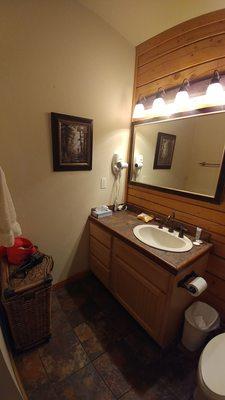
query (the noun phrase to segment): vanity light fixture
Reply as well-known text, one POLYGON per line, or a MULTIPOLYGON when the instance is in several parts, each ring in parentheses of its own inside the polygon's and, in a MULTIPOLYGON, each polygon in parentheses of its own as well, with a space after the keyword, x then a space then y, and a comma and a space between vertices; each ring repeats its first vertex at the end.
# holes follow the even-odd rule
POLYGON ((166 104, 164 100, 165 95, 165 91, 163 88, 159 88, 155 98, 152 105, 152 110, 153 114, 160 115, 164 115, 166 111, 166 104))
POLYGON ((187 89, 190 85, 189 80, 185 78, 179 90, 176 95, 174 103, 177 109, 180 111, 188 109, 190 106, 190 98, 187 89))
POLYGON ((146 102, 146 98, 143 96, 141 96, 135 106, 133 113, 133 118, 143 118, 145 115, 145 110, 144 103, 146 102))
POLYGON ((225 97, 225 95, 222 84, 220 82, 220 76, 218 70, 215 70, 212 78, 206 92, 207 101, 211 104, 217 104, 224 103, 225 97))
POLYGON ((188 91, 190 84, 189 80, 185 78, 182 83, 177 93, 173 102, 169 101, 167 104, 164 99, 166 93, 164 89, 160 87, 157 92, 151 108, 146 108, 146 104, 148 104, 148 100, 145 96, 141 95, 138 100, 135 106, 133 114, 133 119, 139 119, 159 117, 170 116, 174 114, 182 112, 186 112, 196 110, 206 107, 220 106, 225 105, 225 91, 220 81, 220 75, 218 71, 219 70, 215 70, 206 91, 205 95, 200 95, 194 96, 193 94, 190 98, 188 91))

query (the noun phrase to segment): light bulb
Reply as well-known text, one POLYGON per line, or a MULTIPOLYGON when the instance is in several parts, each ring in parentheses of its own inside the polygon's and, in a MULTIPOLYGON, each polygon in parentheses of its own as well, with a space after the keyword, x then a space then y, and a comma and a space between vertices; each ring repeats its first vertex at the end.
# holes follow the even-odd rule
POLYGON ((137 103, 135 106, 133 114, 133 118, 140 118, 144 117, 145 113, 145 109, 143 104, 141 103, 137 103))
POLYGON ((224 104, 225 100, 225 96, 223 88, 220 82, 220 76, 218 71, 216 70, 215 70, 212 78, 206 92, 206 97, 207 103, 213 105, 220 104, 224 104))
POLYGON ((174 103, 176 108, 180 111, 182 111, 188 109, 190 106, 190 100, 188 92, 186 90, 182 90, 178 92, 177 92, 174 103))
POLYGON ((191 108, 191 104, 188 91, 187 92, 187 87, 191 86, 190 85, 188 79, 184 79, 184 80, 179 90, 176 95, 174 103, 174 108, 178 111, 180 112, 188 110, 191 108))
POLYGON ((161 115, 165 115, 166 113, 166 104, 164 100, 165 92, 166 91, 162 88, 159 88, 155 98, 152 105, 152 114, 160 116, 161 115))
POLYGON ((219 104, 224 103, 225 99, 225 94, 222 86, 221 83, 217 82, 213 83, 210 83, 208 87, 206 92, 207 102, 211 104, 219 104))
POLYGON ((155 114, 159 115, 163 115, 165 114, 166 106, 164 99, 161 97, 156 97, 153 102, 152 108, 152 112, 155 114))

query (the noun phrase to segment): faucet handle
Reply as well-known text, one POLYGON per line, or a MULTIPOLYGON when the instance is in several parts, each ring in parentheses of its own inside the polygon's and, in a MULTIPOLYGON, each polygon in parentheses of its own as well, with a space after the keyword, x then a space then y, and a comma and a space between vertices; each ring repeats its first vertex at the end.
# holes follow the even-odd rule
POLYGON ((175 216, 175 211, 172 211, 171 216, 172 219, 176 219, 175 218, 176 214, 175 216))
POLYGON ((188 231, 183 225, 182 223, 179 227, 179 232, 178 237, 183 238, 185 232, 189 232, 188 231))
POLYGON ((174 225, 175 213, 173 210, 170 215, 167 217, 168 229, 169 232, 172 233, 174 232, 174 225))
POLYGON ((163 228, 164 222, 163 218, 155 218, 155 221, 158 222, 158 228, 161 229, 163 228))

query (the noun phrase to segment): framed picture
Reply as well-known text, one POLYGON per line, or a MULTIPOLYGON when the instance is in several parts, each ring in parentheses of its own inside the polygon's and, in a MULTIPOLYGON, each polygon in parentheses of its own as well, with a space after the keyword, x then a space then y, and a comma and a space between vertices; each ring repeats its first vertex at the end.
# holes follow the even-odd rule
POLYGON ((156 148, 154 162, 153 169, 170 169, 172 165, 173 156, 175 145, 176 139, 176 135, 175 135, 159 132, 158 134, 156 148))
POLYGON ((54 171, 63 171, 86 170, 92 170, 92 153, 93 131, 93 120, 79 117, 55 113, 51 113, 52 144, 53 146, 53 167, 54 171))

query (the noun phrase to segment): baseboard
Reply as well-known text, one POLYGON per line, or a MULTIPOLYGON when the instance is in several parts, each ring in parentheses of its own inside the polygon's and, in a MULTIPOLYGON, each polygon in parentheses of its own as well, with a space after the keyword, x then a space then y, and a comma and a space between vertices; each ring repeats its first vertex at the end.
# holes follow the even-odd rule
POLYGON ((80 280, 84 278, 91 273, 90 272, 88 269, 87 271, 79 272, 68 278, 62 281, 58 282, 54 284, 53 285, 53 290, 57 290, 66 286, 67 285, 80 280))

